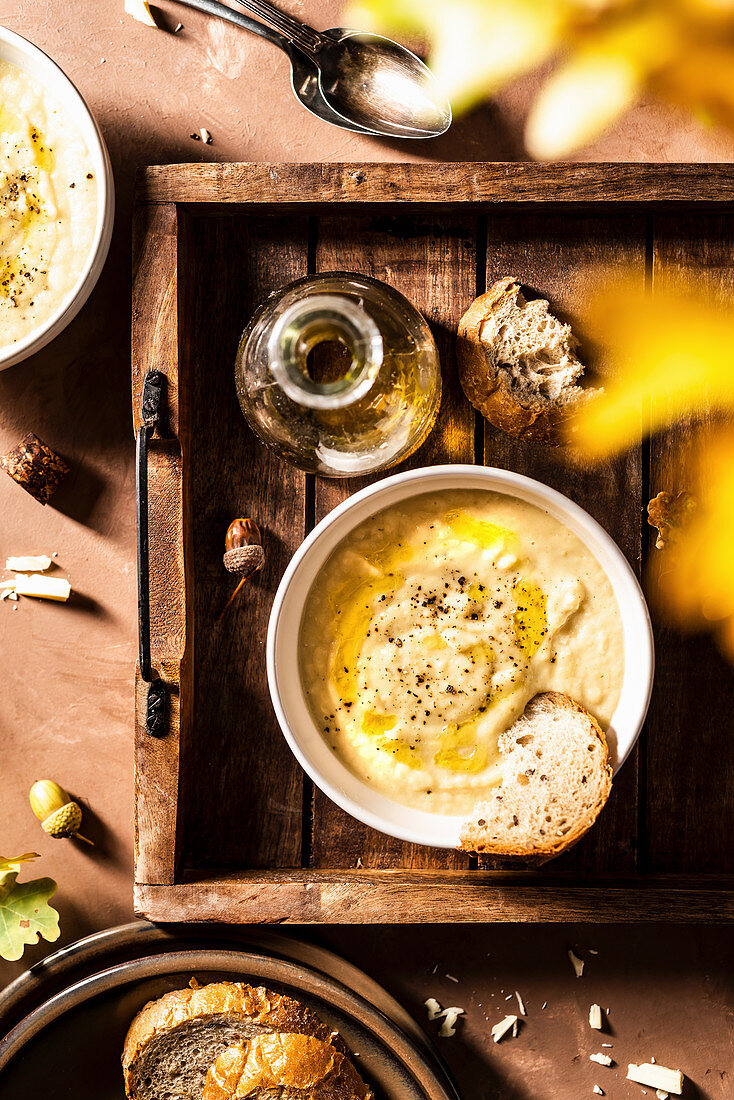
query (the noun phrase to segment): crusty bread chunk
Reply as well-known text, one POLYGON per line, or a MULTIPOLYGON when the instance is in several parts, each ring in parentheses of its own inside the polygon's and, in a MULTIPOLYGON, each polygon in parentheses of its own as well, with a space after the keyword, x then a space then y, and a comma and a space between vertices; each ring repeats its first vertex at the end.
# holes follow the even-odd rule
POLYGON ((561 323, 549 311, 549 303, 542 299, 527 302, 515 277, 505 277, 474 301, 459 322, 457 352, 460 381, 468 400, 496 427, 514 436, 546 443, 559 443, 559 429, 596 391, 583 389, 577 384, 585 369, 576 354, 578 343, 568 324, 561 323))
POLYGON ((325 1043, 340 1042, 335 1034, 309 1009, 294 1000, 263 988, 240 983, 221 982, 199 987, 174 990, 147 1004, 134 1019, 127 1033, 122 1059, 126 1093, 131 1100, 186 1100, 201 1096, 208 1068, 224 1050, 236 1044, 243 1044, 255 1036, 276 1032, 313 1036, 325 1043))
POLYGON ((219 1056, 208 1072, 201 1100, 240 1100, 244 1098, 271 1100, 372 1100, 372 1093, 359 1076, 350 1061, 330 1044, 310 1036, 273 1033, 255 1036, 249 1043, 229 1048, 219 1056))
POLYGON ((499 749, 503 756, 501 785, 492 789, 487 800, 475 806, 471 819, 462 827, 460 848, 477 853, 529 858, 535 861, 551 858, 573 845, 592 825, 603 807, 611 791, 612 775, 605 735, 594 718, 573 700, 562 693, 546 692, 533 697, 518 720, 500 736, 499 749))

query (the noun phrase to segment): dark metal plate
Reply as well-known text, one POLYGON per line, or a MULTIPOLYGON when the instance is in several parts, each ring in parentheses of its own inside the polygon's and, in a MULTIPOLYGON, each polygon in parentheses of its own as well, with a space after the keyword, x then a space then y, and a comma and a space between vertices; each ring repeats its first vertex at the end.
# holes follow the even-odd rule
MULTIPOLYGON (((381 1100, 456 1100, 457 1095, 424 1038, 420 1043, 351 986, 304 964, 255 952, 202 948, 129 960, 79 980, 34 1010, 0 1042, 0 1067, 4 1089, 15 1089, 14 1095, 41 1096, 53 1080, 55 1100, 78 1100, 78 1096, 94 1096, 95 1100, 124 1100, 120 1063, 123 1038, 133 1016, 146 1001, 187 983, 192 974, 201 982, 226 978, 264 984, 297 997, 338 1030, 355 1056, 355 1064, 381 1100)), ((386 999, 393 1002, 386 992, 367 979, 386 999)), ((300 942, 299 947, 323 951, 300 942)), ((357 970, 344 962, 345 971, 357 970)))

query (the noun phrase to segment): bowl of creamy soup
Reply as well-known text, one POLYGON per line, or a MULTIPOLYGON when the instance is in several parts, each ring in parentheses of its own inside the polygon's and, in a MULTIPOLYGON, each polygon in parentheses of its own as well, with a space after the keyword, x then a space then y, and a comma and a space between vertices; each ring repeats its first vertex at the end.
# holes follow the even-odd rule
POLYGON ((108 154, 97 124, 77 89, 49 57, 17 34, 0 27, 0 370, 19 362, 49 343, 75 316, 88 297, 102 269, 110 243, 114 214, 114 187, 108 154))
POLYGON ((271 615, 267 651, 270 690, 279 723, 295 755, 316 784, 341 807, 370 826, 407 841, 442 847, 456 847, 461 823, 500 780, 499 739, 539 691, 563 691, 592 713, 606 732, 612 763, 617 771, 635 743, 646 713, 653 679, 653 642, 648 609, 635 575, 613 540, 586 512, 548 486, 512 472, 483 467, 451 465, 399 473, 361 491, 333 511, 310 534, 292 560, 278 590, 271 615))

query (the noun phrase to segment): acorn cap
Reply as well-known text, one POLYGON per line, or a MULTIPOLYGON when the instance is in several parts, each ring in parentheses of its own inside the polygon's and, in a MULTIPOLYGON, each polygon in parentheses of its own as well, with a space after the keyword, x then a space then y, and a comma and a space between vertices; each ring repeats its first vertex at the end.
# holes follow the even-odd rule
POLYGON ((244 578, 249 577, 262 567, 265 559, 263 547, 257 543, 244 546, 236 547, 226 551, 223 557, 223 564, 228 572, 239 575, 244 578))
POLYGON ((82 817, 82 810, 76 802, 70 801, 41 821, 43 830, 54 838, 68 838, 76 835, 81 825, 82 817))

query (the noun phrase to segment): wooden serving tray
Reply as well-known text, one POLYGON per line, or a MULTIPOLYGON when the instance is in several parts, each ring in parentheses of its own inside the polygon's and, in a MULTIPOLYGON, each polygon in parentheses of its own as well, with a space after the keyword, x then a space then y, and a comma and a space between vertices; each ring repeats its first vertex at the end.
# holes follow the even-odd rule
POLYGON ((644 506, 661 488, 677 488, 673 456, 687 434, 685 423, 597 469, 567 468, 554 450, 513 440, 478 419, 457 385, 452 347, 457 321, 474 296, 500 275, 514 274, 575 320, 583 311, 577 278, 602 264, 628 264, 651 290, 670 273, 692 272, 702 284, 734 290, 734 166, 514 164, 297 165, 199 164, 148 168, 141 176, 135 220, 132 378, 136 429, 143 375, 155 366, 169 379, 162 426, 151 442, 149 462, 153 662, 172 692, 167 734, 158 740, 145 732, 145 686, 138 676, 136 746, 136 910, 155 921, 315 922, 731 920, 734 916, 734 761, 730 745, 734 674, 708 636, 685 636, 658 625, 656 685, 646 728, 597 824, 575 848, 539 872, 500 870, 462 854, 412 846, 372 831, 343 813, 305 778, 277 727, 266 687, 264 642, 270 603, 286 564, 309 528, 364 481, 329 481, 303 475, 260 446, 242 418, 232 381, 235 350, 242 327, 265 293, 309 272, 341 268, 371 274, 397 287, 425 313, 435 333, 443 361, 445 394, 438 425, 411 465, 476 461, 529 474, 559 489, 589 511, 613 536, 639 574, 653 545, 644 506), (225 528, 238 515, 251 515, 263 528, 268 563, 220 623, 216 621, 232 587, 221 565, 225 528))

